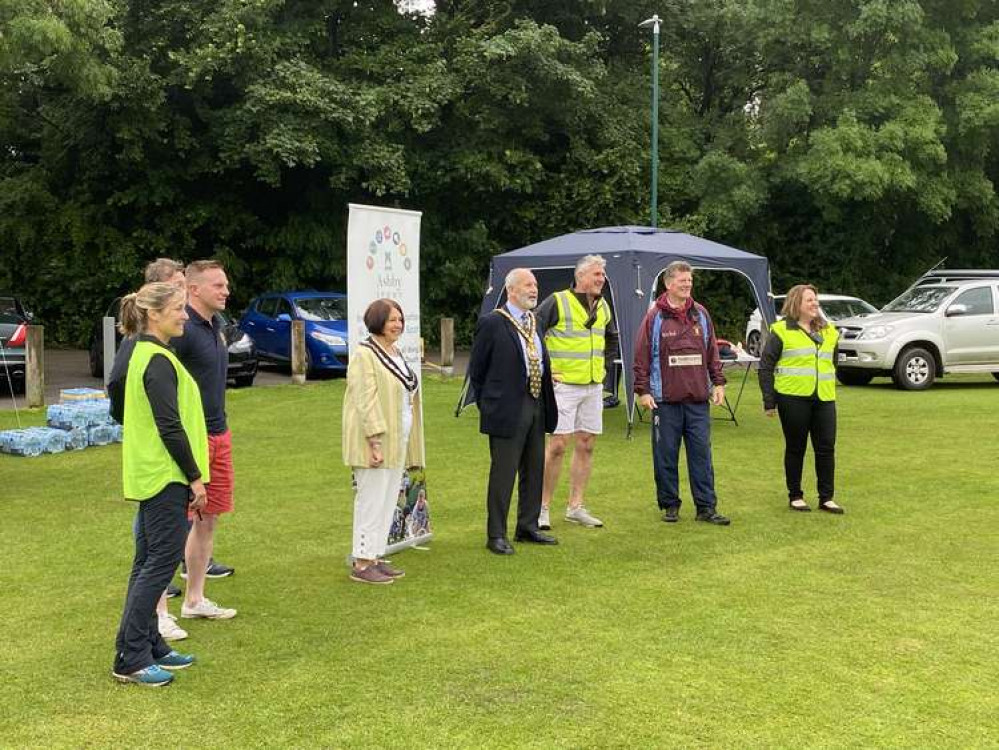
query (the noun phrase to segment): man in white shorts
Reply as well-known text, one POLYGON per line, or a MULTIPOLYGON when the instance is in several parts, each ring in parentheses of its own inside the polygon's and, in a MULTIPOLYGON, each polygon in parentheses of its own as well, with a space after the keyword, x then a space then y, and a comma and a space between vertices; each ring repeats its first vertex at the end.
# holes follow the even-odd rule
POLYGON ((557 426, 547 445, 541 511, 539 517, 539 529, 550 529, 550 504, 560 476, 563 460, 570 438, 574 436, 574 450, 570 470, 570 487, 565 520, 590 528, 603 526, 602 521, 589 513, 583 500, 591 469, 596 436, 602 432, 603 384, 605 373, 605 350, 616 351, 617 335, 613 327, 610 307, 601 295, 606 282, 605 261, 600 255, 586 255, 576 263, 574 287, 552 294, 537 308, 537 327, 545 332, 545 343, 549 351, 559 416, 557 426))

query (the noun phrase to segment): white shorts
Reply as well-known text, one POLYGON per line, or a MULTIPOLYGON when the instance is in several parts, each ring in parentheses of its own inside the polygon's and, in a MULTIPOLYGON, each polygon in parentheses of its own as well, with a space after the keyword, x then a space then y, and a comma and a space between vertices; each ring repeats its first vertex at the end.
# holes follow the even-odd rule
POLYGON ((558 412, 558 423, 554 434, 571 434, 575 432, 585 432, 596 435, 602 434, 603 394, 603 385, 598 383, 585 385, 569 384, 554 382, 554 388, 558 412))

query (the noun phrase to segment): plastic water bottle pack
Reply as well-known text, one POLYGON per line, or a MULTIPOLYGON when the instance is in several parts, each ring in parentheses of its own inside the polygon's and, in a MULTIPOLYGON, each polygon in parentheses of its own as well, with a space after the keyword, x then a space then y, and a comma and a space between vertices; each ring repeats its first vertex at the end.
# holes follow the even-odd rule
POLYGON ((0 432, 0 452, 16 455, 30 457, 42 455, 45 448, 41 436, 26 430, 9 430, 0 432))
POLYGON ((107 445, 114 441, 114 425, 109 423, 104 424, 97 424, 87 428, 89 445, 93 446, 98 445, 107 445))

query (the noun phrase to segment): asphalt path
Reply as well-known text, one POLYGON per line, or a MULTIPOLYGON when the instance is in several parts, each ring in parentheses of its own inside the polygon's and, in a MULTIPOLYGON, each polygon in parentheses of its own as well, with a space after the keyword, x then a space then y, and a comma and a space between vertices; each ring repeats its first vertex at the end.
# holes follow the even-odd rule
MULTIPOLYGON (((80 387, 103 388, 102 379, 92 377, 89 372, 88 352, 84 350, 49 349, 45 353, 45 404, 57 404, 61 389, 80 387)), ((290 373, 288 367, 266 363, 260 363, 253 388, 290 384, 290 373)), ((16 401, 17 408, 23 408, 27 405, 23 394, 15 394, 13 400, 5 379, 0 386, 0 410, 13 409, 16 401)), ((454 374, 463 376, 467 362, 467 352, 457 352, 455 358, 454 374)), ((427 352, 426 363, 439 362, 439 356, 434 352, 427 352)), ((437 370, 431 364, 425 364, 425 371, 432 372, 437 370)))

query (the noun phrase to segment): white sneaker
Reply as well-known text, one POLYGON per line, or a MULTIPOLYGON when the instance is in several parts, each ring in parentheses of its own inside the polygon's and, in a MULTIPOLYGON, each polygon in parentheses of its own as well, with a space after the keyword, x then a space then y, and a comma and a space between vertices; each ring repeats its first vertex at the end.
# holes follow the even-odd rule
POLYGON ((158 629, 161 636, 168 641, 182 640, 188 638, 188 633, 177 624, 175 616, 168 613, 163 615, 158 615, 158 629))
POLYGON ((567 508, 565 516, 565 520, 570 522, 577 523, 586 527, 603 527, 603 521, 591 515, 583 505, 576 508, 567 508))
POLYGON ((188 607, 186 604, 182 605, 181 613, 181 617, 187 619, 197 618, 212 619, 230 619, 236 616, 238 610, 234 609, 221 607, 212 601, 207 599, 202 599, 200 602, 192 607, 188 607))
POLYGON ((541 530, 551 530, 549 508, 542 507, 539 514, 538 523, 538 528, 541 530))

